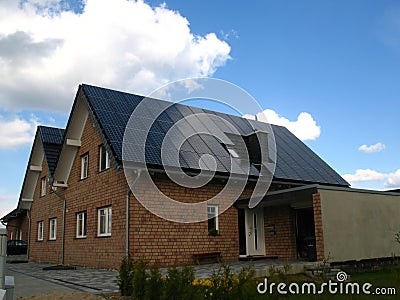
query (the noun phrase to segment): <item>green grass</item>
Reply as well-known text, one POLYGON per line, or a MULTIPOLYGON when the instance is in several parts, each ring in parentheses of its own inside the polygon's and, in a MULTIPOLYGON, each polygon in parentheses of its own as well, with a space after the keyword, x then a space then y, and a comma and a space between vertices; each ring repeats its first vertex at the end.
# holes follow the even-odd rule
MULTIPOLYGON (((362 290, 360 295, 342 294, 343 295, 337 294, 333 295, 326 292, 321 295, 278 295, 275 287, 273 296, 267 293, 264 295, 258 295, 257 299, 335 299, 400 299, 400 268, 386 268, 381 270, 364 272, 356 272, 350 273, 352 283, 358 283, 361 288, 364 283, 369 283, 373 285, 370 288, 371 294, 369 295, 362 294, 362 290), (381 287, 390 288, 396 288, 397 295, 382 295, 372 294, 375 290, 375 288, 383 288, 381 287)), ((280 278, 270 279, 268 283, 272 281, 277 282, 285 282, 289 284, 296 281, 299 285, 304 282, 311 282, 313 281, 317 283, 317 289, 321 283, 317 280, 308 278, 303 275, 287 275, 280 278)))

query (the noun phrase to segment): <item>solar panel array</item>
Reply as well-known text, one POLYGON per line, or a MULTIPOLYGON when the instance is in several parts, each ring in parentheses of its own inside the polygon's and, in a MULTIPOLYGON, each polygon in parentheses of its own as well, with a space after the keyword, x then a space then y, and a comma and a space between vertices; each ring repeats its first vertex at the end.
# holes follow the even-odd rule
POLYGON ((42 141, 44 150, 45 158, 50 172, 53 176, 58 158, 62 147, 64 135, 64 129, 57 128, 44 126, 39 126, 38 128, 42 141))
MULTIPOLYGON (((231 170, 238 170, 245 171, 249 161, 241 157, 233 158, 223 144, 229 144, 229 140, 224 142, 209 134, 198 134, 184 140, 189 133, 203 128, 205 132, 212 130, 244 136, 248 135, 256 129, 264 131, 268 130, 268 124, 235 116, 178 104, 173 104, 160 100, 147 98, 143 101, 144 97, 132 94, 107 89, 88 85, 81 85, 90 106, 112 148, 113 148, 118 160, 122 162, 122 146, 125 129, 132 113, 139 106, 141 113, 136 116, 128 128, 129 142, 125 144, 130 154, 130 159, 141 163, 143 156, 146 163, 154 165, 166 165, 191 169, 201 169, 200 163, 210 167, 210 162, 201 158, 208 154, 214 158, 216 165, 216 171, 225 173, 231 170), (167 140, 167 145, 165 151, 161 157, 161 146, 169 130, 176 125, 176 121, 180 123, 171 140, 167 140), (201 118, 195 116, 202 113, 208 115, 201 118), (185 140, 181 146, 177 141, 185 140), (158 111, 162 111, 161 115, 156 115, 158 111), (190 122, 185 120, 190 117, 190 122), (178 160, 175 155, 179 155, 178 160)), ((284 127, 272 125, 275 136, 277 151, 277 159, 276 170, 274 175, 275 179, 348 186, 348 183, 309 148, 284 127)), ((255 165, 250 165, 250 175, 257 176, 259 173, 255 165)))

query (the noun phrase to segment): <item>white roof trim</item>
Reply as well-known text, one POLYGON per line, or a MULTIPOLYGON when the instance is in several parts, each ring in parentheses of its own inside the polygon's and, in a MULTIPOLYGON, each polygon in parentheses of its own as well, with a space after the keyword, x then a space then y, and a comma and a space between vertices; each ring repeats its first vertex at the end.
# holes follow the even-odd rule
POLYGON ((66 141, 66 145, 71 146, 79 147, 81 146, 81 142, 80 140, 68 139, 66 141))
POLYGON ((42 167, 41 166, 31 165, 29 167, 30 172, 31 171, 36 172, 40 172, 42 171, 42 167))

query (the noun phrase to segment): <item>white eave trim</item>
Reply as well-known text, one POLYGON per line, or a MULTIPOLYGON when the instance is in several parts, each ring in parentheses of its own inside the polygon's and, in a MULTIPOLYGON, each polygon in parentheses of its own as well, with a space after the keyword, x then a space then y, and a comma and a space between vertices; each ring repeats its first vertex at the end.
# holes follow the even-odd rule
POLYGON ((33 202, 33 199, 26 198, 22 198, 21 201, 24 202, 33 202))
POLYGON ((30 172, 31 171, 36 172, 40 172, 42 171, 42 167, 41 166, 31 165, 29 167, 30 172))
POLYGON ((66 145, 71 146, 80 147, 81 145, 81 141, 79 140, 71 139, 67 139, 66 141, 66 145))
POLYGON ((68 186, 69 185, 65 183, 61 183, 55 182, 51 185, 54 187, 60 187, 67 188, 68 186))

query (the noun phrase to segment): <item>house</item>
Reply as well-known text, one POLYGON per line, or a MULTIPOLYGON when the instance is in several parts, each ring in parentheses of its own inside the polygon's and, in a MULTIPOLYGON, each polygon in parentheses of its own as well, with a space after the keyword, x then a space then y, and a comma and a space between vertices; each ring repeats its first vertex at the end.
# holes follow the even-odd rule
MULTIPOLYGON (((165 101, 150 98, 140 117, 142 122, 151 121, 152 125, 145 141, 144 153, 140 141, 145 133, 139 125, 130 131, 131 139, 128 145, 124 144, 124 133, 132 112, 143 101, 144 97, 84 84, 78 89, 66 129, 38 126, 17 208, 1 220, 7 224, 10 239, 17 237, 14 228, 21 228, 23 238, 29 240, 29 259, 33 261, 108 268, 117 268, 125 255, 129 254, 135 258, 141 257, 163 266, 175 264, 191 264, 195 254, 219 253, 226 262, 242 259, 266 258, 321 260, 329 256, 339 261, 386 257, 400 250, 393 237, 400 228, 400 198, 398 193, 359 190, 350 188, 347 182, 309 148, 284 127, 272 125, 276 146, 276 165, 269 191, 255 208, 249 209, 250 197, 261 174, 259 154, 266 149, 252 142, 251 135, 265 132, 265 123, 174 103, 159 116, 152 115, 152 106, 168 106, 165 101), (229 135, 231 144, 202 134, 195 135, 182 144, 182 149, 168 148, 171 154, 178 154, 178 163, 168 159, 169 167, 181 169, 189 178, 198 175, 206 161, 202 160, 205 155, 214 159, 215 175, 205 186, 194 188, 179 185, 166 175, 166 166, 161 159, 161 143, 167 131, 179 121, 199 112, 216 115, 230 123, 238 134, 233 134, 220 123, 217 127, 229 135), (210 219, 197 222, 175 222, 159 216, 146 209, 165 205, 165 201, 140 174, 145 166, 152 181, 163 194, 181 203, 205 203, 202 212, 210 219), (241 148, 235 148, 238 136, 244 137, 246 142, 242 146, 249 151, 249 172, 244 189, 238 195, 229 189, 220 196, 221 203, 235 203, 224 210, 217 204, 203 202, 220 193, 231 175, 230 164, 242 164, 241 148), (138 157, 129 168, 124 163, 124 147, 128 147, 133 158, 138 157), (149 202, 143 204, 139 197, 145 197, 149 202)), ((180 215, 179 208, 168 213, 180 215)))

